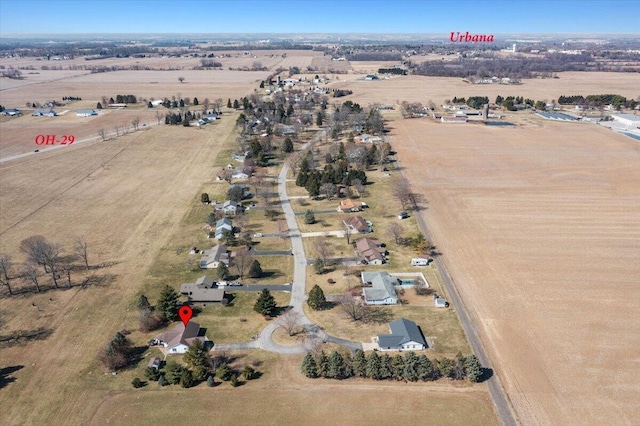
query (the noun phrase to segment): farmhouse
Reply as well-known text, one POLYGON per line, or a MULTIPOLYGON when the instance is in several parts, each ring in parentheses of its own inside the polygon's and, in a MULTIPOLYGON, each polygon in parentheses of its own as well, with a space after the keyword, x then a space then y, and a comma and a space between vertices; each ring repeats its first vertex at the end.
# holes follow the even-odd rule
POLYGON ((186 327, 183 323, 179 323, 173 330, 159 334, 155 337, 154 344, 164 347, 167 354, 183 354, 187 352, 190 345, 197 339, 207 346, 209 341, 204 335, 201 335, 200 324, 189 320, 186 327))
POLYGON ((461 123, 467 123, 468 119, 466 115, 462 116, 442 116, 439 120, 443 123, 452 123, 456 124, 461 123))
POLYGON ((79 117, 86 117, 98 115, 96 111, 91 109, 92 110, 78 110, 76 111, 76 115, 79 117))
POLYGON ((629 128, 640 128, 640 117, 632 114, 612 114, 611 117, 613 120, 622 124, 623 124, 629 128))
POLYGON ((401 318, 389 323, 390 334, 381 334, 377 336, 378 345, 380 350, 384 351, 389 350, 423 350, 427 348, 426 341, 419 328, 414 322, 404 318, 401 318))
POLYGON ((367 134, 363 134, 361 135, 360 135, 355 138, 357 142, 366 143, 380 143, 384 142, 382 138, 378 136, 375 136, 367 134))
POLYGON ((356 255, 361 258, 365 260, 367 264, 374 265, 381 265, 386 262, 386 249, 382 247, 380 241, 372 239, 366 238, 361 238, 356 241, 355 245, 356 255))
POLYGON ((342 221, 347 230, 353 233, 372 233, 372 222, 364 220, 361 216, 352 216, 342 221))
POLYGON ((351 199, 347 198, 348 199, 341 200, 339 205, 337 209, 338 211, 343 213, 348 212, 357 212, 361 211, 363 207, 363 203, 359 202, 356 202, 351 199))
POLYGON ((367 272, 363 271, 361 274, 361 278, 363 285, 363 294, 366 304, 373 305, 385 305, 396 304, 398 300, 396 291, 394 285, 396 285, 398 280, 385 271, 367 272))
POLYGON ((182 284, 180 290, 182 294, 187 296, 189 302, 196 303, 221 303, 225 296, 224 288, 219 288, 211 277, 204 276, 201 277, 193 283, 182 284))
POLYGON ((237 179, 247 179, 252 175, 253 171, 254 170, 250 167, 243 167, 242 169, 238 169, 233 172, 232 177, 232 178, 237 179))
POLYGON ((52 117, 57 116, 57 113, 52 109, 37 109, 33 112, 32 116, 45 116, 52 117))
POLYGON ((216 245, 208 250, 204 251, 200 261, 200 269, 217 269, 221 262, 230 265, 230 254, 225 245, 216 245))

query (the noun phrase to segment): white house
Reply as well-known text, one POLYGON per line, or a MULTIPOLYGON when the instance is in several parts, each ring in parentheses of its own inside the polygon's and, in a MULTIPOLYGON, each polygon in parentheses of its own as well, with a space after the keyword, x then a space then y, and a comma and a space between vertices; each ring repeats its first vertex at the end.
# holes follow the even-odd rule
POLYGON ((378 345, 380 351, 395 350, 423 350, 427 348, 427 343, 416 323, 405 318, 401 318, 389 323, 390 334, 382 334, 377 336, 378 345))
POLYGON ((93 116, 97 115, 97 112, 95 110, 91 109, 92 110, 78 110, 76 111, 76 115, 79 117, 86 117, 93 116))
POLYGON ((216 210, 221 210, 224 214, 229 215, 234 215, 242 211, 243 211, 243 206, 240 204, 236 202, 231 200, 227 200, 222 204, 217 204, 215 207, 216 210))
POLYGON ((2 115, 9 116, 15 116, 22 115, 22 112, 18 109, 13 108, 11 109, 4 109, 6 110, 2 111, 2 115))
POLYGON ((205 346, 208 339, 204 336, 200 336, 200 325, 192 321, 188 321, 186 328, 182 322, 177 325, 173 330, 157 335, 154 341, 155 344, 164 347, 167 354, 184 354, 188 351, 189 347, 195 340, 200 340, 205 346))
POLYGON ((363 285, 363 294, 366 304, 373 305, 387 305, 396 304, 398 300, 397 294, 394 286, 398 283, 398 280, 385 271, 367 272, 363 271, 361 274, 361 278, 363 285))
POLYGON ((436 307, 441 308, 445 308, 449 306, 449 304, 444 297, 434 296, 434 303, 436 307))
POLYGON ((428 266, 428 265, 431 260, 431 259, 427 257, 423 258, 424 257, 418 257, 420 258, 415 258, 411 259, 411 265, 414 266, 428 266))

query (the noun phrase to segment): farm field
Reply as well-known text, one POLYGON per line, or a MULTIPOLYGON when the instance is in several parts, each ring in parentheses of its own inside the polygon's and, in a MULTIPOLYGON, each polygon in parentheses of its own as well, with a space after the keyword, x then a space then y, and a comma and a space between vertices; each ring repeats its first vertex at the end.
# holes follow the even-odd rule
MULTIPOLYGON (((469 312, 475 317, 476 327, 521 424, 633 424, 640 415, 639 346, 640 326, 636 316, 640 308, 640 207, 640 145, 633 140, 594 125, 529 121, 526 126, 506 128, 466 125, 442 125, 429 120, 414 119, 390 122, 392 143, 415 191, 425 196, 429 208, 421 213, 469 312)), ((567 86, 557 93, 616 92, 616 86, 603 85, 596 89, 567 86)), ((526 85, 512 88, 526 96, 526 85)))
POLYGON ((404 101, 426 103, 430 100, 441 106, 445 99, 451 99, 455 96, 459 97, 478 96, 487 96, 493 102, 497 95, 505 96, 521 96, 535 100, 556 99, 561 95, 580 95, 610 93, 617 94, 633 99, 637 98, 640 85, 640 76, 633 73, 575 72, 561 72, 558 79, 525 79, 521 85, 474 85, 463 82, 461 78, 414 76, 394 76, 387 80, 370 81, 356 80, 364 77, 360 75, 339 75, 340 81, 333 83, 331 88, 345 88, 353 90, 354 94, 347 98, 362 105, 367 105, 371 103, 392 104, 404 101))
MULTIPOLYGON (((83 423, 106 395, 89 383, 94 379, 100 380, 103 372, 96 364, 96 354, 115 331, 137 324, 137 315, 132 303, 157 255, 168 244, 182 218, 189 210, 204 181, 214 178, 211 167, 221 146, 234 140, 234 119, 230 117, 210 132, 168 126, 135 133, 107 142, 92 142, 0 165, 0 205, 2 209, 0 220, 0 252, 13 254, 15 262, 23 261, 17 250, 21 239, 40 233, 49 240, 61 244, 68 253, 74 237, 82 234, 88 242, 90 265, 106 265, 90 272, 105 279, 102 285, 54 291, 0 300, 5 332, 42 326, 55 330, 49 339, 21 347, 1 348, 2 366, 23 366, 12 375, 16 381, 0 391, 3 404, 0 416, 1 424, 64 424, 83 423)), ((137 345, 146 342, 140 333, 133 332, 130 336, 137 345)))

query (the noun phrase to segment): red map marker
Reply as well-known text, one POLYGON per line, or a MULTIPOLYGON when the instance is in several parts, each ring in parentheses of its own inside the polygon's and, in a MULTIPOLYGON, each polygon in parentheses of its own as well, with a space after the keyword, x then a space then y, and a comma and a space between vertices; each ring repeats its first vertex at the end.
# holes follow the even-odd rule
POLYGON ((179 316, 186 327, 193 314, 193 313, 192 309, 188 306, 184 305, 180 307, 178 312, 179 316))

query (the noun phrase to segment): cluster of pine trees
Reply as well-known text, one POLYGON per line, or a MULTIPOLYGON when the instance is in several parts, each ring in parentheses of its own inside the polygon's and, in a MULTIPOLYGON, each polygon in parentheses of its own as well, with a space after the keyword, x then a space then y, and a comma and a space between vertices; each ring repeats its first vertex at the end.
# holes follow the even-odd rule
POLYGON ((581 95, 564 96, 564 94, 558 98, 558 103, 562 105, 566 104, 589 105, 597 106, 612 105, 617 109, 623 107, 632 109, 639 103, 632 99, 629 100, 624 96, 612 94, 604 94, 602 95, 589 95, 585 97, 581 95))
POLYGON ((457 380, 467 379, 474 383, 482 380, 483 369, 475 355, 464 356, 459 352, 454 359, 444 358, 431 360, 424 354, 417 355, 413 352, 408 352, 392 356, 388 354, 380 355, 376 350, 367 355, 359 349, 353 356, 343 355, 336 350, 328 356, 323 351, 315 357, 310 352, 304 357, 301 367, 301 371, 307 378, 329 378, 341 380, 353 377, 359 377, 377 380, 430 381, 446 378, 457 380))

